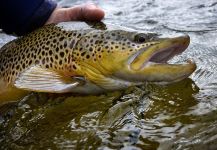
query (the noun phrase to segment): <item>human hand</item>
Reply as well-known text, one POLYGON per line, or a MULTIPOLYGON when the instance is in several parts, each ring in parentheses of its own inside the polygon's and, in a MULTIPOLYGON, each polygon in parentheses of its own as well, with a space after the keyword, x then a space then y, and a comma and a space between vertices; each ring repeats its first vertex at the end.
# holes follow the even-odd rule
POLYGON ((45 24, 57 23, 61 22, 74 21, 98 21, 102 20, 105 14, 103 10, 95 5, 93 4, 87 4, 83 5, 80 5, 68 8, 61 8, 57 7, 53 12, 45 24))

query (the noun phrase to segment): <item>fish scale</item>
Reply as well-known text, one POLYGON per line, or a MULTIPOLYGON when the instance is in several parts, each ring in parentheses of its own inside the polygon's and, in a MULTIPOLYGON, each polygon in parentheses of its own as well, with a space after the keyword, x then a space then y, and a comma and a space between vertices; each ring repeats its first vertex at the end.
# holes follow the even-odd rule
POLYGON ((86 94, 93 94, 116 90, 124 89, 130 86, 139 85, 145 82, 152 81, 164 81, 168 82, 182 79, 188 76, 194 71, 196 67, 194 63, 190 63, 185 65, 176 65, 168 64, 168 65, 152 62, 153 65, 144 68, 144 62, 151 60, 168 60, 167 55, 160 59, 158 54, 161 49, 168 49, 170 52, 169 46, 178 44, 177 51, 184 51, 187 47, 189 43, 189 37, 165 38, 159 38, 157 34, 149 33, 140 33, 120 27, 98 23, 69 22, 67 23, 53 24, 42 27, 25 36, 16 39, 3 46, 0 51, 0 88, 5 90, 0 91, 0 101, 8 101, 5 99, 13 100, 13 93, 20 93, 29 91, 59 93, 63 93, 70 92, 86 94), (151 58, 154 54, 154 59, 151 58))

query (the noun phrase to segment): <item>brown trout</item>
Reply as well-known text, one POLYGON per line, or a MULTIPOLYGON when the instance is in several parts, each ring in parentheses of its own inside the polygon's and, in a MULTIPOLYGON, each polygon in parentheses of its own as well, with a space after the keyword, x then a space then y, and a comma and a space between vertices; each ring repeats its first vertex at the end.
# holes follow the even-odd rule
POLYGON ((166 62, 176 55, 182 53, 189 45, 190 39, 188 35, 171 38, 160 38, 157 34, 151 33, 139 33, 136 31, 110 25, 106 26, 100 23, 94 24, 89 24, 81 22, 69 22, 57 24, 47 25, 38 29, 27 35, 16 39, 3 46, 0 51, 0 102, 12 100, 16 100, 24 95, 29 91, 56 93, 64 93, 68 92, 84 94, 94 94, 123 89, 132 86, 144 84, 146 82, 163 82, 168 83, 181 80, 188 77, 196 68, 195 63, 191 61, 181 64, 169 64, 166 62))

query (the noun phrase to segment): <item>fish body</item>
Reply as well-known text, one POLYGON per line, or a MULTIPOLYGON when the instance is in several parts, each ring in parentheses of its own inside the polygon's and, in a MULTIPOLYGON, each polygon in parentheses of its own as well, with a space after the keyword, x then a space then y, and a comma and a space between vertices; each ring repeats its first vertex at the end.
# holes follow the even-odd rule
POLYGON ((89 24, 81 22, 69 22, 67 23, 53 24, 42 27, 25 36, 16 39, 3 46, 0 51, 0 102, 11 100, 15 100, 30 91, 56 93, 66 93, 68 92, 86 94, 95 94, 110 91, 124 89, 131 86, 144 84, 144 82, 174 82, 188 77, 196 68, 195 63, 189 62, 186 64, 168 64, 167 61, 175 55, 181 53, 188 47, 190 40, 189 36, 183 36, 172 38, 160 38, 157 34, 149 33, 139 33, 135 31, 113 26, 107 26, 101 23, 89 24))

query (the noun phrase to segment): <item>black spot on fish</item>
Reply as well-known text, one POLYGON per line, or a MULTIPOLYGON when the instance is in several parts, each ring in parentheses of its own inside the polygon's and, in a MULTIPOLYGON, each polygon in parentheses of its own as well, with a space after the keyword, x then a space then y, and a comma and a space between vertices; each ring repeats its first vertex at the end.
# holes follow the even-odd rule
POLYGON ((84 56, 86 52, 82 52, 81 55, 82 56, 84 56))
POLYGON ((80 37, 81 35, 81 33, 79 33, 77 37, 80 37))
POLYGON ((18 61, 22 59, 21 58, 19 55, 18 60, 18 61))
POLYGON ((16 68, 16 70, 19 70, 19 67, 21 66, 17 65, 16 68))
POLYGON ((71 37, 72 33, 70 33, 69 32, 68 37, 71 37))
POLYGON ((62 60, 60 60, 59 63, 59 65, 62 65, 62 60))
POLYGON ((59 40, 59 41, 63 41, 64 37, 60 37, 59 40))
POLYGON ((53 54, 52 50, 49 50, 49 55, 52 55, 53 54))
POLYGON ((51 56, 50 61, 53 62, 53 57, 52 58, 51 56))
POLYGON ((64 44, 64 48, 68 47, 67 46, 67 42, 65 40, 64 44))
POLYGON ((35 64, 39 64, 39 60, 35 60, 35 64))
POLYGON ((101 47, 98 47, 97 51, 100 51, 101 49, 101 47))
POLYGON ((56 52, 60 51, 59 50, 59 47, 56 47, 56 52))
MULTIPOLYGON (((15 65, 14 63, 12 66, 12 69, 14 69, 15 65)), ((1 69, 3 69, 2 67, 1 69)))
POLYGON ((77 67, 75 65, 71 66, 75 69, 77 69, 77 67))
POLYGON ((92 53, 93 49, 92 46, 91 48, 90 46, 89 51, 91 51, 92 53))
POLYGON ((90 55, 86 55, 86 58, 89 59, 90 57, 90 55))
POLYGON ((42 64, 45 64, 45 58, 42 59, 42 64))
POLYGON ((55 59, 57 60, 58 59, 58 55, 55 55, 55 59))
POLYGON ((22 66, 23 70, 25 68, 25 64, 23 62, 22 66))
POLYGON ((63 59, 64 55, 64 52, 60 52, 60 55, 63 59))
POLYGON ((42 51, 42 56, 46 55, 45 54, 45 51, 42 51))
POLYGON ((39 55, 41 53, 41 49, 39 49, 37 54, 39 55))

